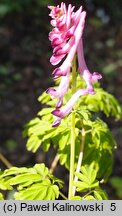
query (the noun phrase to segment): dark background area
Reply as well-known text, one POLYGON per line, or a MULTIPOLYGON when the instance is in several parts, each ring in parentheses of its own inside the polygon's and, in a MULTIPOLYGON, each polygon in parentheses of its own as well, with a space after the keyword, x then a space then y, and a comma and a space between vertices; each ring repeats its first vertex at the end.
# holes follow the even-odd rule
MULTIPOLYGON (((51 28, 48 13, 47 5, 56 5, 62 1, 38 0, 2 0, 0 2, 0 153, 14 166, 32 166, 36 163, 40 163, 46 160, 41 148, 35 155, 27 151, 25 145, 27 140, 22 137, 22 132, 24 124, 31 120, 41 108, 41 104, 37 101, 38 96, 49 87, 52 82, 51 73, 53 69, 49 62, 52 50, 48 38, 48 34, 51 28)), ((121 76, 122 63, 121 59, 122 55, 121 43, 122 39, 122 27, 121 23, 122 19, 121 10, 121 0, 86 0, 82 1, 78 0, 72 1, 63 1, 69 3, 70 3, 76 6, 76 8, 82 4, 87 13, 86 26, 84 36, 84 42, 86 62, 91 70, 99 71, 103 76, 101 83, 103 88, 117 97, 122 105, 122 74, 121 76)), ((118 148, 115 153, 115 159, 112 176, 122 177, 122 121, 116 122, 112 119, 106 119, 118 144, 118 148)), ((110 199, 121 199, 122 197, 118 197, 116 192, 109 183, 106 187, 110 199)), ((6 169, 6 166, 1 159, 0 164, 1 169, 6 169)), ((50 164, 51 158, 48 159, 50 164)))

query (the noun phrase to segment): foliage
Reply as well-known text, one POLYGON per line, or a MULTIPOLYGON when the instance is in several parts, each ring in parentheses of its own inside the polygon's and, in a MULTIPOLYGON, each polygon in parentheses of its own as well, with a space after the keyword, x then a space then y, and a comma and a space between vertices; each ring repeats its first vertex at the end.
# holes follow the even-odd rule
MULTIPOLYGON (((59 185, 62 186, 62 181, 55 178, 49 172, 48 168, 43 164, 36 164, 34 167, 30 168, 23 167, 21 168, 13 167, 4 171, 0 177, 0 189, 3 190, 12 190, 14 186, 17 186, 17 192, 15 192, 14 197, 15 199, 20 200, 35 200, 33 199, 40 200, 53 200, 59 196, 59 185), (55 184, 56 182, 58 185, 55 184)), ((2 194, 1 197, 2 199, 2 194)))
POLYGON ((81 173, 76 173, 76 177, 77 176, 79 180, 73 184, 76 186, 76 190, 78 191, 85 192, 90 191, 81 199, 86 200, 104 200, 108 199, 106 192, 99 187, 99 181, 96 179, 97 175, 97 169, 94 169, 94 165, 93 162, 90 166, 88 165, 82 166, 81 171, 81 173))
MULTIPOLYGON (((75 133, 76 137, 75 162, 75 168, 76 168, 81 147, 83 135, 82 134, 82 127, 85 131, 84 154, 82 165, 80 171, 75 173, 75 174, 78 179, 79 180, 73 183, 76 188, 77 194, 71 199, 78 200, 99 200, 108 199, 106 192, 102 189, 101 184, 106 182, 111 174, 113 159, 113 152, 116 147, 116 143, 107 124, 101 119, 103 113, 108 117, 112 116, 118 121, 122 116, 122 109, 115 97, 105 91, 97 84, 95 87, 96 95, 87 95, 80 98, 76 104, 75 110, 71 111, 76 113, 76 118, 75 133)), ((70 142, 71 132, 70 128, 71 120, 71 114, 64 118, 59 126, 55 128, 52 128, 51 124, 53 120, 51 113, 55 105, 55 100, 50 100, 50 96, 44 93, 37 99, 42 103, 47 105, 42 110, 38 112, 37 116, 24 126, 23 136, 28 138, 26 147, 28 151, 32 151, 34 153, 40 150, 40 145, 46 154, 49 149, 51 145, 57 152, 60 164, 65 166, 69 171, 70 151, 70 142)), ((12 190, 16 187, 16 191, 14 194, 14 199, 20 200, 24 200, 32 199, 30 200, 47 199, 58 199, 60 191, 64 183, 51 174, 50 170, 43 164, 36 164, 33 168, 20 167, 22 168, 13 167, 2 172, 0 176, 0 190, 12 190)), ((64 103, 65 105, 71 96, 71 90, 70 88, 64 99, 64 103)), ((83 81, 79 81, 79 77, 77 77, 77 87, 86 85, 83 81)), ((0 195, 0 199, 4 199, 1 193, 0 195)))

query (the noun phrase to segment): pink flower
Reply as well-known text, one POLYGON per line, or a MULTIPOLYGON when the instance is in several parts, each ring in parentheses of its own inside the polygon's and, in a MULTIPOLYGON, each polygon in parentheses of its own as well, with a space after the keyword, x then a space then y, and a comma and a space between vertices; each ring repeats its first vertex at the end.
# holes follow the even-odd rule
POLYGON ((74 43, 74 39, 75 30, 76 30, 82 16, 84 17, 83 13, 85 13, 86 12, 81 13, 82 9, 82 6, 78 11, 74 12, 73 13, 74 7, 71 6, 71 3, 68 7, 68 9, 66 9, 66 5, 63 3, 61 3, 61 7, 59 7, 59 4, 57 7, 49 6, 49 8, 51 11, 50 16, 52 17, 51 24, 55 27, 49 34, 49 38, 51 41, 51 42, 53 49, 53 54, 50 60, 51 64, 56 65, 68 54, 70 50, 74 43))
MULTIPOLYGON (((72 40, 73 42, 71 47, 69 47, 69 52, 65 60, 60 67, 55 69, 53 72, 54 78, 56 78, 60 76, 65 76, 67 73, 67 68, 72 65, 72 62, 74 58, 75 54, 77 50, 77 47, 79 43, 80 39, 82 36, 84 27, 86 12, 82 12, 81 15, 79 22, 76 29, 75 30, 73 37, 72 35, 72 40)), ((59 56, 55 57, 58 58, 58 57, 59 56)), ((63 48, 62 49, 63 51, 63 48)))
POLYGON ((53 88, 47 89, 47 93, 51 95, 52 98, 57 98, 58 100, 56 105, 56 109, 51 113, 56 117, 52 125, 54 127, 58 126, 61 122, 62 119, 70 113, 79 97, 88 94, 95 94, 93 86, 93 83, 97 81, 103 77, 99 73, 95 72, 91 74, 85 62, 83 51, 83 46, 82 37, 84 28, 86 13, 87 12, 83 11, 81 6, 75 13, 74 8, 70 3, 67 9, 65 3, 62 2, 60 6, 48 6, 51 11, 49 15, 52 17, 51 24, 54 28, 49 34, 49 39, 51 42, 53 50, 53 54, 50 59, 51 65, 58 65, 65 57, 65 59, 59 67, 55 68, 52 74, 55 79, 61 77, 60 85, 57 89, 53 88), (80 89, 75 92, 65 106, 59 109, 62 105, 64 96, 68 90, 70 77, 70 72, 72 65, 73 60, 77 52, 78 56, 78 61, 80 74, 86 82, 86 89, 80 89))
POLYGON ((53 88, 48 88, 46 92, 52 96, 54 98, 58 98, 58 101, 56 107, 57 108, 61 107, 63 102, 63 98, 68 89, 69 85, 70 71, 70 66, 68 70, 67 68, 67 72, 66 76, 63 76, 61 80, 60 84, 57 90, 56 90, 53 88))
POLYGON ((87 89, 92 93, 94 93, 93 83, 98 81, 98 80, 102 78, 102 77, 98 72, 94 72, 92 75, 87 67, 84 57, 83 48, 83 46, 82 37, 79 43, 77 48, 78 58, 79 70, 81 75, 84 79, 86 81, 87 89))
POLYGON ((54 127, 58 126, 61 122, 61 118, 62 119, 70 113, 74 105, 78 99, 79 97, 84 95, 89 94, 89 90, 87 89, 80 89, 76 92, 75 92, 71 98, 63 108, 60 109, 62 110, 57 109, 53 111, 52 112, 53 115, 57 117, 53 123, 52 126, 54 127))

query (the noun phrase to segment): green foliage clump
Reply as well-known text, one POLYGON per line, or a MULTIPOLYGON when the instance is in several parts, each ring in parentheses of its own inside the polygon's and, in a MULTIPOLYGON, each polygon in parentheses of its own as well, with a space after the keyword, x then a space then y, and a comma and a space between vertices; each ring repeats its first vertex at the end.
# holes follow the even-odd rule
MULTIPOLYGON (((74 184, 77 194, 71 199, 78 200, 99 200, 108 199, 106 192, 102 189, 101 184, 106 182, 111 174, 113 161, 113 152, 117 144, 108 126, 101 118, 103 112, 106 117, 112 116, 118 121, 122 116, 122 109, 115 97, 105 91, 96 84, 95 89, 96 95, 85 95, 79 99, 75 106, 75 110, 71 110, 75 113, 75 168, 77 167, 78 160, 81 147, 84 141, 84 154, 80 171, 75 173, 76 181, 74 179, 74 184), (84 128, 85 133, 83 138, 82 132, 84 128)), ((70 164, 70 152, 71 130, 71 114, 64 118, 59 126, 55 128, 52 128, 53 117, 51 113, 55 106, 55 100, 50 100, 50 96, 45 93, 43 93, 38 99, 41 104, 47 104, 42 110, 38 112, 37 116, 24 126, 23 136, 28 138, 26 146, 28 151, 34 152, 39 151, 41 145, 45 153, 49 150, 51 145, 57 152, 57 157, 61 165, 64 165, 67 170, 69 170, 70 164)), ((45 200, 49 199, 51 200, 58 199, 60 192, 59 192, 62 187, 64 182, 56 178, 48 168, 43 164, 36 164, 33 168, 27 168, 23 167, 21 168, 13 167, 2 172, 0 176, 0 190, 13 190, 15 187, 14 199, 21 200, 45 200)), ((71 96, 71 90, 70 88, 64 99, 64 103, 65 105, 71 96)), ((79 81, 79 75, 77 78, 77 88, 85 85, 84 82, 79 81)), ((2 193, 0 193, 0 199, 4 199, 2 193)), ((114 179, 112 180, 112 184, 116 187, 114 179)))
MULTIPOLYGON (((37 164, 33 167, 31 168, 21 167, 23 168, 13 167, 4 171, 0 176, 0 189, 3 190, 12 190, 16 185, 16 190, 17 190, 14 194, 14 198, 17 200, 54 200, 59 197, 59 186, 62 187, 62 181, 57 179, 51 174, 50 173, 47 167, 46 168, 44 164, 37 164)), ((0 199, 4 199, 1 193, 0 195, 0 199)))

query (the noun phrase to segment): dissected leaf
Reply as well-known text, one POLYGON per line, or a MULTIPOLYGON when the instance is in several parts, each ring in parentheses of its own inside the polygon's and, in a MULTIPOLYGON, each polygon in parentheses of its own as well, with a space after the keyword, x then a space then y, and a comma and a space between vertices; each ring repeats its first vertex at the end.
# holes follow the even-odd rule
POLYGON ((28 140, 27 143, 27 147, 28 151, 36 152, 37 150, 40 146, 42 142, 42 137, 37 136, 35 135, 31 135, 28 140))
POLYGON ((67 131, 61 134, 63 135, 60 137, 59 144, 59 149, 62 150, 66 147, 65 146, 69 144, 70 142, 70 131, 67 131))
POLYGON ((100 188, 97 188, 94 192, 94 196, 96 200, 108 200, 108 197, 106 192, 100 188))
POLYGON ((90 189, 95 188, 99 186, 99 184, 98 180, 96 180, 97 173, 97 169, 96 171, 93 166, 95 165, 91 164, 90 166, 88 165, 82 166, 81 169, 81 173, 75 173, 75 174, 78 178, 81 181, 74 182, 75 187, 76 185, 76 190, 79 191, 86 191, 90 189))
POLYGON ((9 182, 7 181, 11 178, 7 177, 3 179, 1 176, 0 181, 0 189, 3 190, 12 190, 13 188, 14 187, 10 186, 9 182))
MULTIPOLYGON (((101 88, 95 88, 95 90, 96 94, 94 95, 90 95, 90 94, 83 97, 82 101, 81 102, 82 104, 87 106, 88 110, 96 112, 102 111, 106 114, 107 118, 108 116, 112 116, 115 117, 116 120, 120 120, 118 119, 122 118, 122 108, 117 100, 114 96, 109 93, 105 91, 101 88)), ((82 108, 82 105, 81 106, 82 108)))
POLYGON ((43 164, 36 164, 34 167, 34 168, 41 177, 42 179, 46 177, 48 175, 48 171, 49 172, 47 167, 45 167, 45 164, 41 163, 43 164))
POLYGON ((53 200, 57 199, 59 195, 59 191, 58 186, 54 185, 51 184, 50 180, 45 180, 40 183, 36 183, 26 189, 21 190, 23 191, 17 192, 16 192, 14 196, 16 200, 53 200))

